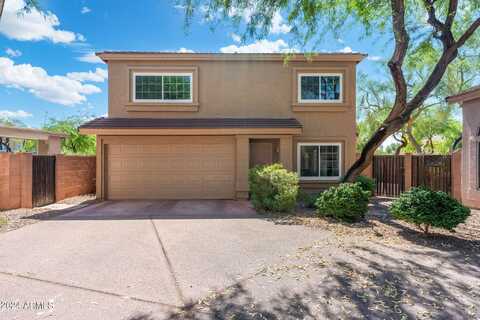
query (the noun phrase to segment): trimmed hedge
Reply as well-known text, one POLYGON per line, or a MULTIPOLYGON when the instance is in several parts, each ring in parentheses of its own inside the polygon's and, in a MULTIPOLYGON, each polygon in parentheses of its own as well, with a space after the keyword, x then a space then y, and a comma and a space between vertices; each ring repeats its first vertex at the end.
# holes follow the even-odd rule
POLYGON ((256 210, 270 212, 290 212, 295 208, 299 186, 298 185, 299 180, 296 173, 287 171, 281 164, 271 164, 273 165, 258 166, 249 170, 249 184, 251 201, 256 210))
POLYGON ((370 196, 373 196, 376 188, 376 183, 374 179, 364 176, 358 176, 355 180, 356 183, 359 183, 363 190, 368 191, 370 192, 370 196))
POLYGON ((444 192, 438 191, 433 191, 423 187, 416 187, 400 195, 398 199, 393 202, 390 211, 395 218, 415 224, 420 229, 428 234, 430 226, 448 230, 452 230, 459 224, 464 222, 470 214, 470 209, 465 207, 455 199, 444 192))
POLYGON ((354 222, 363 219, 368 209, 368 204, 370 195, 370 191, 364 191, 359 183, 343 183, 339 185, 332 187, 320 194, 316 202, 317 211, 320 215, 331 216, 339 220, 350 222, 354 222))

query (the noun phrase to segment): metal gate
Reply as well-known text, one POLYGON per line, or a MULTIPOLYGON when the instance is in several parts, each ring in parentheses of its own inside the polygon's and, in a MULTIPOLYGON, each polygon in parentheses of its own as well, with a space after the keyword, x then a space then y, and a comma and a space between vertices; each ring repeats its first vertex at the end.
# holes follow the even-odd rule
POLYGON ((34 207, 42 206, 56 202, 55 201, 55 156, 44 156, 34 155, 32 162, 32 202, 34 207))
POLYGON ((451 155, 414 155, 412 158, 412 186, 424 186, 432 190, 445 192, 451 194, 452 188, 451 165, 451 155))
POLYGON ((404 171, 404 156, 384 155, 376 155, 373 159, 373 177, 376 182, 376 196, 398 197, 405 190, 404 171))

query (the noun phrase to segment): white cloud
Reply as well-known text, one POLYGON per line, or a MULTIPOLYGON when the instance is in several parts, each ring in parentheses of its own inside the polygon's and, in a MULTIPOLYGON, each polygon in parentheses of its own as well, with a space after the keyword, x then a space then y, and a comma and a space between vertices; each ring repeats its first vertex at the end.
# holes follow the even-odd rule
POLYGON ((103 64, 104 62, 97 56, 96 56, 94 52, 88 52, 81 56, 76 58, 77 60, 88 63, 97 64, 103 64))
POLYGON ((76 35, 77 40, 81 42, 85 42, 86 40, 86 39, 82 34, 78 33, 76 35))
POLYGON ((339 50, 339 52, 344 53, 351 53, 353 52, 351 47, 347 46, 346 45, 343 49, 339 50))
POLYGON ((9 38, 22 41, 32 41, 49 40, 55 43, 69 43, 73 42, 77 39, 77 35, 74 32, 58 29, 60 22, 57 16, 51 12, 42 12, 34 8, 29 12, 23 12, 19 15, 19 11, 26 6, 24 0, 6 0, 1 22, 0 20, 0 32, 9 38))
POLYGON ((183 53, 194 53, 194 50, 188 49, 183 47, 181 48, 176 52, 183 53))
POLYGON ((225 53, 279 53, 277 52, 283 53, 292 52, 296 50, 289 47, 287 43, 284 40, 280 39, 275 41, 263 40, 259 40, 247 45, 242 46, 232 45, 220 48, 220 52, 225 53))
POLYGON ((374 55, 372 56, 367 56, 367 60, 374 61, 380 61, 384 58, 380 56, 376 56, 374 55))
POLYGON ((85 14, 91 12, 91 9, 89 7, 85 6, 84 5, 81 9, 81 14, 85 14))
POLYGON ((24 118, 31 117, 32 115, 32 114, 23 110, 12 111, 6 110, 0 110, 0 117, 9 118, 24 118))
POLYGON ((11 57, 20 57, 22 54, 23 53, 19 50, 9 48, 8 47, 5 51, 6 54, 11 57))
POLYGON ((341 38, 337 38, 339 39, 336 39, 338 43, 343 44, 346 42, 341 38))
POLYGON ((47 101, 64 105, 75 105, 86 101, 86 95, 102 92, 101 89, 91 84, 85 84, 80 81, 64 76, 57 75, 51 76, 42 67, 35 67, 29 64, 16 64, 11 59, 4 57, 0 57, 0 83, 7 86, 25 90, 39 98, 47 101))
POLYGON ((240 43, 241 41, 241 36, 238 35, 234 33, 232 33, 231 36, 232 40, 237 43, 240 43))
POLYGON ((289 33, 291 29, 291 27, 283 22, 283 18, 281 14, 277 12, 273 15, 272 19, 271 32, 273 34, 280 34, 289 33))
MULTIPOLYGON (((281 34, 290 32, 291 28, 288 24, 284 23, 284 19, 280 12, 275 12, 272 18, 270 32, 272 34, 281 34)), ((241 17, 245 23, 249 23, 253 14, 254 10, 250 8, 245 9, 240 13, 238 9, 233 6, 228 13, 228 17, 241 17)))
POLYGON ((106 69, 98 68, 96 68, 95 72, 90 71, 86 72, 71 72, 66 75, 68 78, 82 82, 104 82, 106 78, 107 80, 108 74, 108 73, 106 69))

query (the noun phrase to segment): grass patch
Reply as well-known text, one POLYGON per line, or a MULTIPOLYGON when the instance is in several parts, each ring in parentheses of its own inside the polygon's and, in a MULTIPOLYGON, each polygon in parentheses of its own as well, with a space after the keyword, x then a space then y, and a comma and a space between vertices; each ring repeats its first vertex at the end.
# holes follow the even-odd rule
POLYGON ((3 216, 0 215, 0 226, 6 225, 7 223, 7 218, 3 216))

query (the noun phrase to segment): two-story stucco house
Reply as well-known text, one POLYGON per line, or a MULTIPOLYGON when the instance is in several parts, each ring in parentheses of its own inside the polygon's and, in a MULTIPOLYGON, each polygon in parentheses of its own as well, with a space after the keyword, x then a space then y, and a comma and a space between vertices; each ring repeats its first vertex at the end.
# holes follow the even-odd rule
POLYGON ((108 64, 109 92, 108 117, 96 119, 82 126, 80 132, 97 135, 97 197, 103 199, 238 199, 248 198, 248 169, 257 164, 280 162, 287 168, 298 172, 304 189, 320 189, 339 180, 355 159, 356 127, 355 109, 356 65, 366 56, 361 54, 317 54, 312 56, 296 55, 289 58, 287 63, 282 54, 233 54, 134 52, 102 52, 97 55, 108 64))

